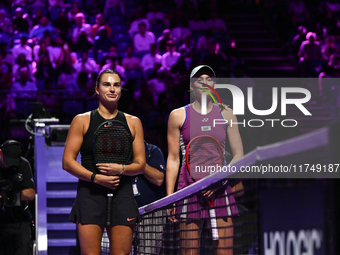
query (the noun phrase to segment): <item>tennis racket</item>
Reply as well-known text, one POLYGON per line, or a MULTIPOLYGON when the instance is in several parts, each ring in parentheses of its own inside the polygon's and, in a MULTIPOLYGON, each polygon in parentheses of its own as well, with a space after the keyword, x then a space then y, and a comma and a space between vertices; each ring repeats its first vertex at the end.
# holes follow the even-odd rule
MULTIPOLYGON (((186 165, 191 179, 195 182, 209 175, 212 169, 216 170, 218 166, 222 168, 225 162, 224 159, 224 151, 221 145, 214 137, 207 135, 202 135, 194 138, 190 141, 186 149, 186 165)), ((209 213, 211 221, 212 235, 213 240, 219 240, 216 218, 215 210, 212 208, 214 204, 214 199, 208 201, 209 207, 209 213)))
MULTIPOLYGON (((115 120, 108 120, 101 124, 97 129, 95 133, 93 143, 93 147, 94 155, 96 163, 107 163, 128 164, 132 153, 132 136, 130 131, 128 127, 123 123, 119 121, 115 120)), ((107 199, 107 212, 106 225, 111 225, 112 220, 111 218, 112 210, 113 190, 108 188, 107 199)))

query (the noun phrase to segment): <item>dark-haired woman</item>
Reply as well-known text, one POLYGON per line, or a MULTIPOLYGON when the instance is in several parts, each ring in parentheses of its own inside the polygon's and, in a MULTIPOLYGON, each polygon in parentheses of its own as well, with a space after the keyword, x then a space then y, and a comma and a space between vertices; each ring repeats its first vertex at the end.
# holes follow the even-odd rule
POLYGON ((135 202, 132 190, 130 176, 137 175, 143 173, 145 165, 145 159, 143 131, 140 120, 136 117, 129 115, 118 110, 118 102, 121 96, 121 80, 118 74, 111 70, 105 70, 98 75, 95 91, 99 98, 99 105, 98 109, 78 115, 72 121, 65 146, 63 158, 63 169, 80 179, 79 180, 76 200, 71 211, 70 220, 76 223, 78 231, 81 250, 83 254, 100 254, 101 246, 101 241, 104 229, 107 231, 110 242, 110 254, 129 254, 132 242, 132 236, 136 222, 140 219, 138 208, 135 202), (93 154, 93 139, 94 133, 99 125, 107 120, 113 119, 120 121, 126 124, 130 129, 133 139, 133 155, 129 164, 124 166, 115 163, 103 164, 96 164, 93 154), (106 197, 108 188, 113 190, 112 225, 106 225, 107 199, 106 197), (81 164, 76 161, 77 156, 80 151, 81 155, 81 164))

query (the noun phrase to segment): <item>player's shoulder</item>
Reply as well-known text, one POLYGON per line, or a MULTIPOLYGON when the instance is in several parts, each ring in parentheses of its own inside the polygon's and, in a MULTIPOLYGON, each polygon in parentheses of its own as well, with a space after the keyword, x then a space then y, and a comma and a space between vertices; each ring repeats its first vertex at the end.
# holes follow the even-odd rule
POLYGON ((169 126, 178 127, 182 127, 183 124, 186 118, 186 112, 185 107, 182 107, 172 110, 169 116, 168 124, 169 126))
POLYGON ((72 121, 71 126, 78 125, 80 125, 89 124, 90 120, 91 112, 89 111, 90 112, 86 112, 78 114, 74 117, 72 121))
POLYGON ((123 113, 127 121, 127 122, 132 123, 141 123, 140 119, 136 116, 126 113, 123 113))
POLYGON ((89 111, 87 112, 81 113, 76 115, 73 120, 79 121, 83 121, 89 119, 91 114, 91 111, 89 111))
POLYGON ((170 119, 172 116, 173 118, 177 118, 182 117, 186 115, 185 109, 185 105, 184 107, 177 108, 171 111, 170 115, 170 119))
POLYGON ((132 119, 130 120, 139 119, 138 117, 124 112, 123 113, 126 119, 132 119))

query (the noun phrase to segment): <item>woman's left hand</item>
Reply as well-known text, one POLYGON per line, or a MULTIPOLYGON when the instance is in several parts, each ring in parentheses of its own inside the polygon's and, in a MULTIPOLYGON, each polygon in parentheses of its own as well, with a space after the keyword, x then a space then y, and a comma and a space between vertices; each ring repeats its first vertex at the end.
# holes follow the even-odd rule
POLYGON ((209 199, 213 198, 214 195, 217 189, 212 189, 208 190, 204 190, 202 193, 203 197, 208 200, 211 200, 209 199))
POLYGON ((102 174, 110 176, 117 175, 119 175, 122 171, 122 164, 110 163, 100 163, 96 164, 97 168, 102 174))

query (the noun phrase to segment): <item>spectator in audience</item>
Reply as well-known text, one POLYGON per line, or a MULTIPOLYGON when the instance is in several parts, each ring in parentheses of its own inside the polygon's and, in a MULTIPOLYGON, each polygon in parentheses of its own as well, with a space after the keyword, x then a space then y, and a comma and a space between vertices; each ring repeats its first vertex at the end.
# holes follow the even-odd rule
POLYGON ((43 88, 43 86, 39 87, 39 83, 43 85, 46 80, 51 80, 55 79, 55 69, 52 64, 50 60, 50 58, 48 54, 40 54, 39 56, 39 60, 37 63, 37 69, 34 75, 37 81, 38 86, 39 88, 43 88))
POLYGON ((165 71, 166 70, 158 70, 149 76, 149 78, 147 82, 148 87, 153 96, 153 102, 156 106, 157 105, 159 96, 162 92, 166 91, 166 81, 167 75, 165 71))
POLYGON ((187 25, 187 24, 186 20, 182 19, 180 19, 177 24, 177 26, 172 29, 172 34, 178 43, 179 42, 183 42, 184 37, 186 36, 190 36, 191 34, 191 32, 187 25))
POLYGON ((134 38, 134 35, 138 33, 139 31, 139 25, 141 22, 145 23, 146 29, 146 31, 149 31, 150 25, 148 19, 145 18, 142 12, 138 12, 137 11, 135 20, 132 21, 129 28, 128 32, 131 38, 134 38))
POLYGON ((157 113, 156 107, 153 100, 153 95, 151 92, 150 88, 146 83, 145 81, 142 81, 140 87, 141 87, 139 95, 136 100, 138 103, 137 108, 137 112, 140 119, 143 124, 144 133, 148 130, 149 130, 154 126, 157 113))
MULTIPOLYGON (((141 63, 144 73, 145 73, 149 70, 154 69, 156 63, 161 64, 162 60, 162 56, 159 54, 158 53, 158 48, 156 43, 154 43, 150 45, 150 53, 147 54, 143 56, 141 63)), ((148 78, 147 76, 146 78, 148 78)))
POLYGON ((184 51, 180 52, 180 56, 177 62, 171 67, 170 72, 173 78, 174 77, 181 77, 189 71, 188 68, 187 63, 186 52, 183 50, 184 51))
POLYGON ((37 87, 35 83, 30 77, 30 70, 26 67, 20 67, 18 71, 19 75, 18 79, 15 80, 11 89, 11 94, 13 97, 20 98, 34 98, 36 97, 37 87))
POLYGON ((10 18, 6 17, 7 15, 6 11, 4 9, 0 9, 0 32, 7 33, 9 34, 12 33, 12 23, 10 18))
POLYGON ((293 38, 292 43, 292 49, 294 56, 297 56, 298 52, 302 42, 305 40, 307 32, 307 29, 303 26, 299 26, 297 35, 293 38))
POLYGON ((12 84, 12 67, 9 63, 5 62, 2 56, 0 54, 0 90, 6 90, 11 88, 12 84))
POLYGON ((18 59, 18 57, 20 54, 24 54, 26 58, 26 61, 32 62, 32 48, 29 46, 27 44, 28 39, 26 35, 22 35, 20 39, 20 44, 15 45, 12 50, 13 55, 15 59, 18 59))
POLYGON ((86 23, 85 22, 85 15, 82 13, 80 12, 75 15, 75 22, 76 26, 73 28, 72 35, 72 42, 75 43, 78 39, 81 31, 85 31, 86 35, 89 37, 91 37, 91 25, 86 23))
POLYGON ((171 40, 170 39, 167 43, 167 52, 162 55, 162 67, 167 70, 169 71, 174 64, 176 64, 180 56, 180 53, 174 50, 176 48, 173 41, 171 40))
POLYGON ((53 21, 53 25, 56 29, 58 35, 64 40, 65 40, 68 38, 70 29, 71 28, 71 24, 67 16, 67 13, 65 9, 63 7, 59 12, 59 14, 57 18, 53 21))
POLYGON ((49 51, 52 53, 53 57, 52 56, 53 62, 56 66, 58 61, 62 53, 63 49, 64 42, 61 36, 57 36, 53 43, 52 49, 49 51))
POLYGON ((133 42, 134 42, 134 46, 137 52, 148 51, 149 51, 150 47, 151 44, 155 42, 155 37, 153 33, 147 30, 146 24, 144 22, 140 22, 138 26, 139 31, 138 33, 134 35, 133 42))
POLYGON ((126 57, 122 59, 122 66, 126 69, 124 70, 131 69, 138 69, 138 71, 141 67, 141 63, 140 59, 134 56, 133 53, 133 47, 129 45, 126 48, 126 57))
POLYGON ((17 31, 20 32, 27 32, 28 34, 29 28, 29 23, 26 17, 28 16, 26 15, 24 16, 23 10, 21 7, 17 7, 15 10, 15 16, 13 20, 13 32, 17 31))
POLYGON ((92 25, 92 37, 94 38, 99 35, 99 31, 100 27, 104 26, 107 32, 107 35, 110 39, 112 36, 112 31, 110 26, 106 24, 105 23, 104 17, 102 13, 98 13, 96 16, 96 24, 92 25))
MULTIPOLYGON (((83 92, 81 93, 84 97, 87 93, 88 95, 87 91, 89 80, 89 73, 88 73, 85 71, 80 71, 79 73, 78 71, 77 82, 77 83, 81 91, 82 90, 83 92)), ((93 93, 93 90, 92 91, 93 93)))
POLYGON ((73 3, 72 1, 71 7, 68 12, 67 15, 68 19, 71 24, 75 24, 76 23, 75 18, 76 20, 76 15, 81 12, 81 8, 79 2, 75 1, 73 3))
POLYGON ((165 29, 162 34, 162 36, 161 36, 157 39, 158 49, 161 54, 165 53, 166 49, 167 43, 169 40, 175 41, 175 39, 172 35, 170 29, 165 29))
POLYGON ((98 68, 97 64, 94 59, 89 58, 88 56, 88 52, 86 51, 82 51, 81 54, 81 59, 78 63, 74 64, 74 67, 76 71, 79 75, 80 72, 85 72, 89 75, 92 73, 98 73, 98 68))
POLYGON ((34 14, 32 14, 32 25, 33 27, 39 24, 40 20, 43 16, 43 12, 42 9, 39 8, 39 10, 38 8, 34 14))
POLYGON ((318 77, 319 96, 323 96, 325 99, 329 99, 330 95, 330 87, 336 84, 331 80, 333 79, 329 79, 330 83, 326 83, 324 82, 324 78, 340 78, 340 55, 338 54, 332 54, 329 59, 329 61, 326 65, 321 67, 318 77))
POLYGON ((90 97, 94 97, 93 90, 93 89, 96 85, 96 79, 98 75, 98 72, 94 73, 92 73, 89 75, 87 75, 87 79, 86 80, 85 74, 81 77, 80 78, 80 74, 84 72, 80 72, 78 76, 78 83, 81 89, 85 89, 84 96, 90 98, 90 97), (83 77, 84 83, 82 86, 81 82, 81 78, 83 77), (86 81, 86 85, 85 83, 86 81))
POLYGON ((109 54, 114 54, 118 55, 118 48, 116 43, 115 42, 111 42, 109 49, 109 54))
POLYGON ((76 53, 75 52, 71 52, 70 49, 69 45, 65 42, 63 45, 61 53, 57 61, 57 73, 60 73, 61 71, 64 67, 65 63, 68 64, 68 62, 71 62, 71 65, 73 69, 73 65, 78 62, 78 57, 76 53))
POLYGON ((49 31, 50 35, 53 37, 56 32, 56 30, 53 26, 49 24, 49 21, 47 16, 42 16, 40 20, 39 24, 33 27, 30 33, 30 38, 36 38, 40 39, 44 36, 44 32, 47 31, 49 31))
POLYGON ((304 77, 310 75, 310 70, 313 69, 314 65, 319 65, 318 62, 322 59, 321 50, 321 46, 319 41, 317 41, 317 37, 315 33, 313 32, 308 32, 306 36, 306 40, 301 44, 298 54, 299 62, 300 62, 301 74, 304 77))
POLYGON ((22 68, 26 68, 27 75, 30 80, 32 77, 32 64, 28 61, 26 60, 26 56, 24 53, 20 53, 18 56, 16 65, 15 63, 13 67, 13 79, 15 80, 20 78, 20 71, 22 68))
POLYGON ((215 39, 213 38, 213 34, 211 30, 206 30, 203 35, 198 38, 197 45, 197 51, 204 51, 209 50, 209 46, 215 39))
POLYGON ((57 81, 57 88, 69 91, 71 93, 65 93, 65 95, 71 95, 75 92, 73 91, 79 90, 79 87, 77 81, 78 74, 75 69, 73 63, 71 56, 70 54, 66 55, 60 67, 60 74, 57 81))
POLYGON ((300 47, 299 49, 298 56, 299 58, 310 59, 321 59, 321 46, 319 41, 317 41, 317 35, 313 32, 308 32, 306 36, 306 40, 302 42, 300 47))
POLYGON ((48 45, 49 39, 46 38, 48 37, 45 37, 40 40, 39 44, 34 46, 33 49, 33 60, 38 64, 40 60, 40 56, 42 56, 43 55, 48 57, 49 58, 49 62, 53 65, 54 69, 56 66, 55 62, 54 64, 53 51, 52 53, 53 48, 52 46, 48 45))
POLYGON ((96 36, 94 40, 94 53, 97 60, 97 52, 100 50, 104 52, 108 52, 112 43, 111 39, 108 37, 107 30, 105 26, 101 26, 98 31, 99 35, 96 36))
POLYGON ((118 63, 122 62, 121 61, 121 59, 119 55, 118 54, 118 48, 116 43, 115 42, 111 42, 110 47, 108 53, 109 54, 104 54, 103 58, 98 62, 97 60, 97 64, 98 63, 100 67, 99 69, 100 69, 106 64, 110 63, 111 61, 110 59, 112 55, 115 55, 117 58, 118 63))
POLYGON ((195 49, 195 43, 192 39, 190 35, 186 35, 188 36, 184 36, 183 40, 183 44, 178 48, 178 51, 182 53, 182 52, 185 53, 185 57, 187 58, 191 58, 194 53, 195 49))
POLYGON ((132 78, 134 79, 129 79, 127 80, 123 90, 122 89, 122 94, 119 104, 120 111, 132 113, 133 112, 135 112, 136 104, 132 104, 131 102, 135 102, 135 93, 137 89, 138 83, 137 79, 136 79, 132 78))
POLYGON ((104 54, 102 58, 99 62, 99 65, 100 69, 99 67, 100 71, 102 69, 104 65, 112 63, 111 62, 111 56, 114 55, 116 56, 118 60, 117 61, 118 64, 120 62, 117 53, 107 53, 109 54, 104 54))
POLYGON ((339 47, 336 45, 336 41, 335 36, 331 35, 326 37, 325 43, 322 47, 321 53, 323 58, 324 59, 328 61, 331 55, 338 53, 339 53, 339 47))
POLYGON ((77 51, 88 51, 92 49, 93 49, 94 42, 93 41, 91 37, 86 34, 86 31, 83 29, 82 28, 79 32, 79 36, 74 45, 74 50, 77 51))
POLYGON ((115 54, 110 54, 109 63, 105 64, 102 68, 99 73, 100 73, 105 70, 110 69, 116 72, 120 75, 122 82, 125 81, 125 71, 124 67, 118 64, 118 56, 115 54))
POLYGON ((8 49, 8 42, 0 42, 0 55, 4 63, 6 63, 10 65, 11 66, 13 66, 15 62, 15 59, 13 54, 11 50, 8 49))

